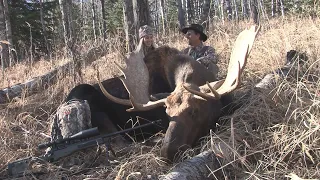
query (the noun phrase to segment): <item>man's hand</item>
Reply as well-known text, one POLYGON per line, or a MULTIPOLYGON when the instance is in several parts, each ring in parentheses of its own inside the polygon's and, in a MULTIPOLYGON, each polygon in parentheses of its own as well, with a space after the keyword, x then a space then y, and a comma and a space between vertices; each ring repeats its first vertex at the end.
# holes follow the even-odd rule
POLYGON ((201 57, 196 60, 196 61, 200 63, 206 67, 208 67, 210 63, 212 63, 210 59, 206 57, 201 57))

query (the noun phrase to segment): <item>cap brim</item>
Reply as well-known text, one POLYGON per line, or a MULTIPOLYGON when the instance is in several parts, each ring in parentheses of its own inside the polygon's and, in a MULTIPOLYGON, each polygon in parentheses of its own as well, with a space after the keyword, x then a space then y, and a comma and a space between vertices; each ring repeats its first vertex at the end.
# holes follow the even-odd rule
POLYGON ((207 35, 200 31, 194 28, 190 27, 186 27, 182 29, 181 32, 185 34, 186 34, 188 30, 193 30, 201 34, 200 35, 200 36, 203 42, 205 42, 207 39, 207 35))
POLYGON ((207 39, 207 35, 201 32, 198 33, 200 33, 202 37, 202 41, 205 42, 207 39))
POLYGON ((193 29, 189 27, 186 27, 182 29, 181 32, 185 34, 186 34, 189 29, 193 29))

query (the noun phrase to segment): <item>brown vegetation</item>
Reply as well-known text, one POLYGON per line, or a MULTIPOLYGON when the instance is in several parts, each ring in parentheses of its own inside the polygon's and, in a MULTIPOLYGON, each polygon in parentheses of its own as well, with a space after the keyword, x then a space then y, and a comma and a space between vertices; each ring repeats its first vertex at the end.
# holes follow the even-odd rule
MULTIPOLYGON (((310 62, 301 67, 299 72, 304 78, 309 72, 319 75, 320 19, 298 19, 293 17, 285 20, 274 19, 262 24, 260 32, 251 51, 242 81, 242 88, 236 91, 237 96, 242 96, 244 92, 249 92, 253 95, 243 100, 246 104, 230 116, 221 118, 218 131, 202 141, 202 146, 189 151, 185 154, 185 158, 191 158, 197 152, 212 148, 210 142, 222 144, 231 153, 220 155, 224 159, 222 168, 231 178, 244 179, 288 179, 295 176, 316 179, 320 177, 320 121, 319 116, 320 108, 320 101, 319 82, 310 82, 303 78, 299 80, 295 77, 287 81, 278 81, 271 96, 266 92, 260 92, 253 89, 254 83, 271 70, 282 66, 285 62, 286 52, 292 49, 306 51, 310 62), (273 96, 280 100, 276 105, 273 96)), ((33 155, 41 155, 36 146, 46 139, 41 134, 47 134, 49 129, 49 117, 74 85, 72 77, 66 77, 44 91, 26 98, 18 98, 13 102, 6 105, 1 105, 0 116, 0 178, 6 176, 6 167, 7 163, 20 158, 33 155)), ((96 178, 105 179, 157 179, 159 175, 166 174, 173 165, 168 165, 159 158, 159 145, 151 146, 141 143, 135 143, 130 147, 116 148, 119 162, 113 162, 110 166, 106 166, 105 149, 94 149, 81 152, 60 160, 57 164, 35 164, 34 169, 49 172, 38 179, 57 179, 63 177, 74 179, 96 178), (75 164, 69 169, 68 164, 75 164)), ((219 65, 222 70, 219 76, 224 77, 232 46, 237 36, 248 25, 243 23, 236 25, 226 24, 216 24, 209 34, 209 38, 207 43, 215 47, 220 59, 219 65)), ((26 64, 22 63, 11 68, 5 72, 6 79, 14 79, 15 82, 22 82, 33 76, 40 75, 51 68, 52 63, 40 61, 31 68, 26 64)), ((120 62, 116 55, 111 54, 97 62, 101 73, 102 79, 107 78, 118 72, 109 62, 115 59, 120 62)), ((89 66, 83 69, 84 81, 88 83, 96 83, 94 67, 89 66)), ((181 49, 187 44, 181 40, 168 45, 181 49)), ((9 85, 5 83, 1 81, 2 88, 9 85)))

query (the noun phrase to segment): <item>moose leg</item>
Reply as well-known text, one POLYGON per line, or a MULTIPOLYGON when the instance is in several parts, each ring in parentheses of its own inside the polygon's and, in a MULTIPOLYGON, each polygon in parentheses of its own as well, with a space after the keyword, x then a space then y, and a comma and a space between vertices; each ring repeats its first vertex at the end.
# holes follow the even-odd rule
MULTIPOLYGON (((102 134, 106 134, 116 132, 118 131, 114 124, 111 121, 107 114, 103 112, 92 112, 91 118, 92 126, 94 127, 98 127, 100 133, 102 134)), ((111 142, 115 143, 117 145, 122 146, 128 143, 127 142, 121 135, 116 135, 115 137, 111 137, 111 142)))

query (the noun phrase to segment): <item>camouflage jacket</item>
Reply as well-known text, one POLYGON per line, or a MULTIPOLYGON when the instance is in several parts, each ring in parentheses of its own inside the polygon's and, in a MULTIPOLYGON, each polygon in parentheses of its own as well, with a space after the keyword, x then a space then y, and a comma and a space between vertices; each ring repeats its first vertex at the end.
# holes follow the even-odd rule
POLYGON ((210 46, 204 46, 202 42, 199 46, 195 47, 189 47, 185 49, 182 51, 183 53, 188 55, 192 57, 196 60, 200 62, 200 63, 205 65, 208 66, 208 64, 212 63, 217 64, 217 60, 215 54, 215 49, 210 46))

